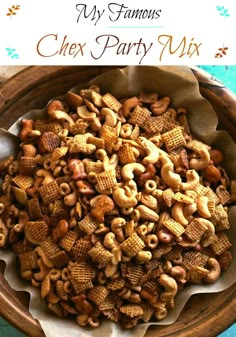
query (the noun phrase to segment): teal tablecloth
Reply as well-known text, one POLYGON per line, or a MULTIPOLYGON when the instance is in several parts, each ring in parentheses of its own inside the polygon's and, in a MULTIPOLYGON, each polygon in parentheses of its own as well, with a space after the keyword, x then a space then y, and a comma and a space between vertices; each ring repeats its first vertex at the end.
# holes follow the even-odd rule
MULTIPOLYGON (((214 77, 222 82, 228 87, 236 94, 236 66, 200 66, 200 69, 201 68, 213 75, 214 77)), ((19 332, 11 326, 5 322, 1 317, 0 319, 0 337, 25 337, 25 335, 19 332)), ((218 336, 215 337, 236 337, 236 324, 234 324, 234 325, 218 336)))

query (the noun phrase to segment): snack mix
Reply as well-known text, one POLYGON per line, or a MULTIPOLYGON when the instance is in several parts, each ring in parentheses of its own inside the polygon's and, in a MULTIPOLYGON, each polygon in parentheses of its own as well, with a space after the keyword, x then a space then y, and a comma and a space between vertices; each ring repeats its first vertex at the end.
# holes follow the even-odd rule
POLYGON ((11 249, 16 254, 21 277, 39 289, 41 297, 45 300, 50 310, 60 317, 73 317, 80 326, 98 327, 104 317, 120 324, 128 329, 140 323, 164 319, 175 306, 175 297, 183 288, 193 284, 213 284, 229 266, 232 259, 230 249, 232 245, 226 233, 230 226, 228 215, 228 205, 236 199, 236 180, 230 180, 222 166, 224 158, 223 152, 212 147, 195 138, 190 132, 187 109, 183 108, 172 108, 170 97, 158 97, 158 93, 141 93, 136 97, 118 99, 109 93, 102 94, 98 86, 94 85, 76 92, 70 89, 62 98, 52 99, 45 109, 46 119, 21 119, 20 148, 17 157, 11 156, 0 162, 0 173, 3 179, 0 201, 0 247, 11 249))

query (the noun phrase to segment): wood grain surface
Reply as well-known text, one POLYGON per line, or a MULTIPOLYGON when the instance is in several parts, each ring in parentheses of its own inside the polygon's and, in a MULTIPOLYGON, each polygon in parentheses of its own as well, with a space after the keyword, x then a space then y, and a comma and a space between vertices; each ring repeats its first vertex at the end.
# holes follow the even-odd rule
MULTIPOLYGON (((48 100, 54 96, 62 94, 72 87, 76 84, 82 83, 102 72, 109 70, 116 67, 56 66, 45 66, 43 67, 28 67, 12 78, 4 82, 0 87, 0 123, 1 127, 7 128, 26 111, 36 108, 44 107, 48 100)), ((190 298, 177 321, 173 324, 169 326, 164 326, 152 327, 146 332, 146 337, 214 337, 235 322, 236 314, 236 283, 232 287, 220 293, 195 295, 190 298)), ((33 318, 29 313, 28 308, 28 296, 24 293, 17 293, 11 289, 3 276, 4 263, 0 263, 0 282, 1 286, 0 293, 0 315, 4 317, 8 322, 27 335, 31 337, 45 337, 38 321, 33 318)), ((216 81, 209 75, 197 68, 191 69, 198 80, 201 93, 211 102, 219 117, 220 127, 226 129, 236 141, 236 97, 221 83, 216 81)))

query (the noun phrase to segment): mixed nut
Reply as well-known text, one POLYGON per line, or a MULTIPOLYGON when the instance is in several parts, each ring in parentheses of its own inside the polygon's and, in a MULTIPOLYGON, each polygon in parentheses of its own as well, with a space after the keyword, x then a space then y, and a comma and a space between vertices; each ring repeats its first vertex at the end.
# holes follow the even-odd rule
POLYGON ((228 205, 236 199, 236 180, 230 180, 222 166, 224 155, 220 150, 212 148, 194 137, 190 132, 186 108, 172 108, 170 96, 159 98, 157 93, 141 93, 137 96, 119 100, 110 93, 102 94, 98 86, 94 85, 78 92, 68 91, 62 98, 51 100, 46 106, 46 119, 22 119, 19 136, 21 143, 17 158, 11 156, 0 162, 0 173, 3 179, 0 201, 0 244, 2 248, 10 247, 18 257, 20 275, 40 289, 41 297, 45 299, 49 309, 61 317, 73 316, 80 326, 98 327, 103 317, 122 324, 126 328, 131 328, 138 323, 164 319, 175 304, 175 295, 189 284, 214 283, 230 265, 232 258, 230 250, 232 245, 226 233, 230 226, 228 215, 228 205))

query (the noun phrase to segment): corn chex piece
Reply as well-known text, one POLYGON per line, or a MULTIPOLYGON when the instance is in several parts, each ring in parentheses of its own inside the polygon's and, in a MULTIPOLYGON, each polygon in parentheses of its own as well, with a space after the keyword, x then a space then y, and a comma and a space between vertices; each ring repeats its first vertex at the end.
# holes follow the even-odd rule
POLYGON ((201 196, 205 196, 207 194, 208 190, 208 188, 203 185, 199 183, 195 189, 195 191, 197 194, 197 195, 201 196))
POLYGON ((19 171, 21 175, 33 175, 35 171, 36 167, 36 159, 32 157, 29 157, 21 156, 19 166, 19 171))
POLYGON ((164 190, 162 194, 162 197, 167 206, 170 207, 173 205, 175 194, 172 189, 173 188, 168 188, 164 190))
POLYGON ((224 253, 225 251, 229 250, 232 246, 232 245, 227 235, 223 232, 219 232, 218 234, 217 232, 217 239, 214 243, 210 245, 211 249, 213 250, 216 255, 220 255, 224 253))
POLYGON ((78 233, 70 230, 66 234, 59 242, 59 246, 65 250, 65 251, 70 252, 76 241, 78 237, 78 233))
POLYGON ((88 138, 88 143, 91 144, 95 145, 96 147, 96 149, 105 149, 105 143, 104 139, 103 139, 93 136, 89 137, 88 138))
POLYGON ((186 143, 182 128, 179 126, 178 126, 173 129, 162 134, 162 140, 164 143, 166 147, 168 152, 169 152, 177 148, 177 147, 184 146, 186 143))
POLYGON ((164 121, 162 116, 157 116, 155 117, 148 117, 145 121, 144 125, 143 126, 144 128, 147 133, 152 134, 157 134, 161 133, 163 129, 164 121))
POLYGON ((65 156, 68 151, 68 147, 67 146, 63 146, 61 147, 60 147, 54 150, 51 156, 51 161, 54 162, 55 162, 65 156))
POLYGON ((111 259, 113 255, 112 256, 111 252, 104 248, 104 246, 98 241, 93 248, 90 249, 88 253, 91 257, 93 261, 94 262, 96 263, 99 269, 104 267, 108 264, 111 259))
POLYGON ((46 222, 44 221, 28 221, 25 223, 24 230, 26 239, 30 242, 34 244, 39 244, 47 238, 48 232, 48 226, 46 222))
POLYGON ((150 104, 151 104, 157 101, 158 99, 158 93, 154 92, 141 92, 138 97, 139 101, 143 103, 150 104))
POLYGON ((201 253, 200 253, 196 251, 188 251, 183 254, 183 259, 181 263, 181 264, 184 268, 188 270, 194 268, 192 267, 199 266, 201 263, 201 253))
POLYGON ((40 194, 44 203, 46 205, 53 202, 61 197, 59 193, 59 188, 56 182, 54 180, 49 183, 41 186, 40 185, 39 192, 40 194))
POLYGON ((124 287, 126 280, 125 282, 125 278, 121 277, 117 278, 118 279, 108 281, 107 286, 108 289, 114 291, 122 289, 124 287))
POLYGON ((28 202, 27 207, 28 205, 28 211, 30 218, 34 219, 38 219, 42 217, 42 213, 40 205, 39 200, 38 198, 31 198, 33 199, 29 199, 28 202))
POLYGON ((144 107, 136 106, 132 112, 129 119, 129 123, 135 125, 139 125, 137 126, 143 127, 144 124, 147 118, 151 116, 151 111, 144 107))
POLYGON ((119 159, 122 165, 129 164, 127 163, 132 163, 136 161, 136 158, 133 151, 131 146, 130 145, 125 143, 120 148, 118 152, 119 159))
POLYGON ((104 171, 103 162, 99 161, 93 161, 85 160, 84 162, 85 166, 85 170, 87 174, 92 173, 90 172, 95 173, 97 174, 100 173, 104 171))
POLYGON ((82 293, 85 292, 85 291, 93 288, 93 284, 91 280, 86 282, 78 282, 74 279, 71 277, 70 276, 70 280, 73 288, 76 294, 77 295, 82 293))
POLYGON ((125 254, 131 257, 135 256, 136 254, 142 250, 145 246, 145 244, 141 238, 134 232, 134 233, 120 244, 120 248, 125 252, 125 254))
POLYGON ((12 177, 12 182, 17 185, 20 189, 25 190, 33 185, 34 181, 33 177, 28 176, 24 175, 16 175, 13 179, 12 177))
POLYGON ((97 229, 98 225, 98 223, 91 217, 89 213, 82 219, 82 220, 78 222, 79 229, 84 232, 85 232, 89 235, 90 235, 97 229))
POLYGON ((184 233, 185 229, 186 228, 181 225, 181 224, 174 220, 174 219, 171 218, 163 222, 163 225, 171 231, 174 235, 178 237, 182 235, 184 233))
POLYGON ((115 144, 116 144, 118 137, 117 138, 117 133, 115 128, 107 125, 102 125, 101 129, 100 130, 100 138, 102 138, 104 140, 105 144, 105 148, 108 153, 112 153, 114 145, 115 144))
POLYGON ((192 219, 194 220, 189 224, 187 226, 185 230, 185 233, 190 240, 194 242, 196 241, 200 241, 203 234, 207 229, 207 226, 206 226, 202 223, 196 219, 192 219))
POLYGON ((38 260, 38 256, 36 252, 34 251, 30 251, 28 252, 21 253, 17 256, 19 257, 20 265, 22 271, 31 270, 39 268, 37 261, 38 260))
POLYGON ((194 201, 192 197, 191 199, 191 197, 180 192, 176 192, 178 193, 175 193, 174 198, 176 201, 181 202, 187 204, 192 204, 194 201))
POLYGON ((140 305, 132 304, 128 304, 126 305, 122 305, 120 308, 120 312, 131 318, 142 316, 144 312, 143 311, 142 307, 140 305))
POLYGON ((136 124, 133 129, 131 134, 130 137, 131 140, 137 140, 140 135, 140 129, 138 125, 136 124))
POLYGON ((69 260, 69 256, 68 255, 65 251, 61 250, 59 250, 52 255, 50 259, 57 269, 58 268, 62 268, 68 265, 69 260))
POLYGON ((96 269, 92 267, 92 266, 85 262, 80 262, 82 263, 77 263, 72 267, 70 272, 71 276, 71 278, 75 280, 76 282, 80 282, 85 283, 83 282, 88 282, 95 278, 96 274, 96 269))
POLYGON ((106 288, 106 287, 102 285, 97 285, 99 286, 94 286, 90 291, 89 289, 88 296, 87 294, 88 299, 95 303, 95 304, 99 306, 102 302, 104 302, 110 291, 110 290, 106 288))
POLYGON ((7 192, 10 187, 12 179, 12 176, 8 174, 6 174, 2 183, 1 188, 3 193, 6 194, 7 194, 7 192))
POLYGON ((117 183, 116 174, 116 170, 111 169, 111 170, 106 171, 99 173, 96 175, 97 183, 99 190, 103 191, 104 190, 108 190, 115 186, 117 183))
POLYGON ((88 251, 92 248, 92 244, 91 241, 84 238, 81 238, 77 240, 74 246, 71 250, 73 257, 75 261, 80 262, 85 261, 87 258, 88 260, 88 251))
POLYGON ((116 112, 120 112, 119 111, 122 107, 122 105, 114 96, 109 93, 106 93, 106 94, 102 96, 102 102, 108 107, 116 112))

